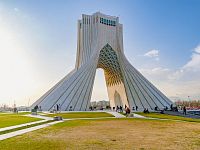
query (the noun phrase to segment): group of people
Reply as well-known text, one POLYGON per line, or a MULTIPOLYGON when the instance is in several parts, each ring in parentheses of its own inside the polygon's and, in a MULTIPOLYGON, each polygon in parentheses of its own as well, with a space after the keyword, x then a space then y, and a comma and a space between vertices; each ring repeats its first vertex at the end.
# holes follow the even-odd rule
MULTIPOLYGON (((56 104, 54 107, 53 111, 56 113, 60 111, 61 111, 61 106, 60 104, 56 104)), ((116 107, 113 107, 113 111, 119 112, 123 112, 123 108, 122 106, 118 106, 117 104, 116 109, 114 108, 116 107)), ((125 105, 124 109, 126 114, 130 114, 131 111, 130 108, 125 105)), ((38 109, 40 111, 42 111, 42 110, 41 106, 36 105, 34 108, 34 109, 37 113, 38 109)), ((172 103, 170 106, 171 111, 178 111, 177 105, 176 108, 175 106, 174 108, 172 103)), ((183 114, 186 115, 186 112, 187 110, 185 106, 183 108, 183 114)), ((138 106, 136 106, 131 109, 134 111, 136 111, 134 110, 138 111, 138 106)), ((162 110, 161 111, 162 115, 164 112, 164 111, 168 110, 168 107, 166 107, 162 110)), ((149 113, 149 112, 148 108, 144 108, 144 112, 143 110, 144 113, 149 113)), ((158 111, 159 110, 157 106, 153 109, 156 111, 158 111)), ((69 111, 72 111, 72 106, 70 106, 69 111)), ((14 112, 17 112, 16 108, 15 110, 14 108, 14 112)))
POLYGON ((130 114, 131 111, 130 108, 125 105, 124 109, 122 108, 124 107, 120 106, 117 105, 115 109, 115 107, 111 108, 113 109, 113 111, 119 112, 123 112, 123 110, 125 111, 126 115, 130 114))
MULTIPOLYGON (((116 112, 123 112, 123 107, 122 106, 118 106, 117 104, 116 108, 116 112)), ((113 110, 115 110, 115 107, 113 107, 113 110)))
POLYGON ((149 112, 148 108, 144 108, 143 114, 144 113, 149 113, 149 112))
MULTIPOLYGON (((61 112, 61 105, 60 104, 56 104, 54 107, 53 111, 56 113, 59 112, 61 112)), ((73 111, 73 107, 71 105, 69 108, 69 111, 73 111)))
MULTIPOLYGON (((173 106, 173 104, 170 105, 170 110, 167 106, 161 110, 156 106, 154 110, 156 111, 160 111, 161 114, 164 114, 164 111, 168 111, 169 110, 174 112, 178 112, 178 107, 177 106, 173 106)), ((185 116, 187 113, 186 114, 187 110, 185 106, 182 107, 183 113, 185 116)))
POLYGON ((138 111, 138 106, 134 107, 132 109, 134 112, 135 110, 138 111))
POLYGON ((176 106, 174 107, 172 103, 170 106, 171 111, 179 112, 178 111, 178 107, 176 106))
MULTIPOLYGON (((53 113, 54 111, 54 113, 61 112, 61 105, 60 104, 55 104, 57 105, 54 105, 53 113)), ((69 111, 73 111, 73 107, 71 105, 69 108, 69 111)))

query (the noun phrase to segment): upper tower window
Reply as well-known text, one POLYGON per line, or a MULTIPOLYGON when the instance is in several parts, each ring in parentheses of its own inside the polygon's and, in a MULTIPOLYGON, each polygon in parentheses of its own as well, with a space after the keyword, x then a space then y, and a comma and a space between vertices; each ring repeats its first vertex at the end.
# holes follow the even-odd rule
POLYGON ((116 21, 114 21, 106 19, 100 17, 100 23, 111 26, 116 26, 116 21))
POLYGON ((104 24, 106 24, 107 20, 108 19, 104 19, 104 24))

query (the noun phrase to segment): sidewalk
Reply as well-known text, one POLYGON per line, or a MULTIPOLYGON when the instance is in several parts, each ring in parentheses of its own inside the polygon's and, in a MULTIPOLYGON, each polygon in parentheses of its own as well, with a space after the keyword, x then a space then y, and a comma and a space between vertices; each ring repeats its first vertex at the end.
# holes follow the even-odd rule
POLYGON ((12 126, 1 128, 0 127, 0 132, 3 131, 9 130, 21 127, 29 125, 31 125, 44 122, 47 120, 41 120, 39 121, 31 122, 23 124, 12 126))
POLYGON ((125 118, 125 116, 117 112, 113 111, 109 111, 105 112, 108 113, 112 115, 116 118, 125 118))
POLYGON ((48 126, 62 122, 64 121, 56 121, 54 122, 48 123, 40 125, 33 127, 28 128, 16 131, 9 133, 1 135, 0 136, 0 141, 6 139, 16 136, 26 133, 37 130, 43 128, 48 127, 48 126))
POLYGON ((39 115, 35 115, 29 114, 27 115, 23 115, 25 116, 37 118, 47 120, 53 120, 53 118, 52 117, 48 117, 39 115))

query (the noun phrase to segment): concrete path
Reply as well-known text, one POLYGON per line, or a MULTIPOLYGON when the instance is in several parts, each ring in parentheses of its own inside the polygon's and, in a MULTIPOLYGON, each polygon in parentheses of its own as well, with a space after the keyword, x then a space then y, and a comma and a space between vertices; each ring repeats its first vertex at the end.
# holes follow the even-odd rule
POLYGON ((17 128, 22 127, 29 125, 31 125, 44 122, 47 120, 41 120, 39 121, 31 122, 23 124, 12 126, 1 128, 0 127, 0 132, 3 131, 9 130, 17 128))
POLYGON ((125 118, 125 116, 117 112, 113 111, 109 111, 105 112, 108 113, 112 115, 116 118, 125 118))
POLYGON ((56 121, 54 122, 48 123, 40 125, 33 127, 28 128, 20 130, 5 134, 1 135, 0 136, 0 141, 3 140, 13 137, 26 133, 37 130, 43 128, 48 127, 48 126, 62 122, 64 121, 56 121))
MULTIPOLYGON (((29 115, 23 115, 26 116, 31 117, 38 118, 46 120, 53 120, 53 117, 50 117, 38 115, 27 114, 29 115)), ((56 115, 56 114, 55 113, 55 115, 56 115)))
POLYGON ((116 118, 114 117, 99 117, 97 118, 73 118, 63 119, 64 121, 77 120, 94 120, 103 119, 116 118))
MULTIPOLYGON (((114 116, 116 117, 114 118, 125 118, 126 116, 121 114, 117 112, 112 111, 108 111, 107 113, 112 114, 114 116)), ((139 115, 135 113, 133 113, 133 118, 147 118, 145 116, 139 115)))
POLYGON ((147 117, 134 113, 133 112, 134 116, 132 117, 137 118, 145 118, 146 120, 147 117))

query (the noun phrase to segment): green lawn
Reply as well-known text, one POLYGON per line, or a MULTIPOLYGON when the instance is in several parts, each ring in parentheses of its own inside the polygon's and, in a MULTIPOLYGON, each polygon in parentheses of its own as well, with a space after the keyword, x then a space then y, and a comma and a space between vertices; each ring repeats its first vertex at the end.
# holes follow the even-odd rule
POLYGON ((106 117, 114 117, 113 115, 103 112, 68 112, 70 113, 65 113, 49 114, 48 114, 44 116, 52 117, 57 116, 61 116, 66 119, 69 118, 91 118, 106 117))
POLYGON ((0 114, 0 128, 11 126, 22 124, 31 122, 36 121, 38 121, 42 119, 35 118, 24 116, 23 117, 24 113, 21 114, 21 113, 18 114, 0 114))
POLYGON ((147 114, 142 112, 137 112, 135 113, 143 116, 155 118, 166 119, 179 120, 193 122, 200 122, 200 119, 195 119, 182 117, 180 116, 176 116, 165 114, 155 113, 151 113, 147 114))
POLYGON ((1 141, 0 142, 0 149, 7 150, 34 150, 38 149, 43 150, 83 150, 87 149, 94 150, 92 149, 101 150, 108 150, 112 149, 116 150, 127 149, 139 149, 143 150, 148 149, 159 150, 172 149, 181 150, 198 149, 200 146, 200 128, 199 123, 191 122, 186 122, 164 121, 158 120, 138 119, 128 118, 118 119, 115 118, 111 119, 89 120, 83 120, 65 121, 65 122, 56 124, 52 126, 35 131, 15 137, 1 141))

